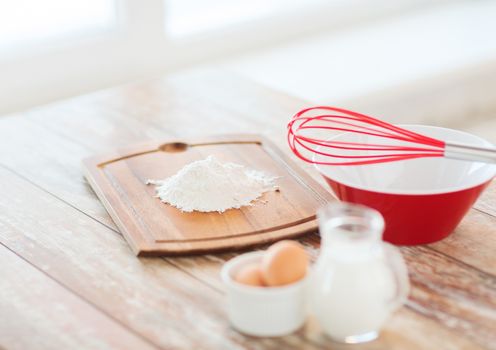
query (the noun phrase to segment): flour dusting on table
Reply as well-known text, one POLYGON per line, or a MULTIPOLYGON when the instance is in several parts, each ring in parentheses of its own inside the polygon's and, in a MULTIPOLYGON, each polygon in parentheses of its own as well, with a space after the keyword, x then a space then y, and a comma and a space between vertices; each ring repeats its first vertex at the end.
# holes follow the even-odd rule
POLYGON ((222 163, 211 155, 205 159, 193 162, 185 166, 176 174, 163 180, 148 180, 147 184, 156 185, 157 196, 163 202, 171 205, 185 212, 199 211, 204 212, 223 212, 229 209, 252 205, 252 202, 261 197, 264 192, 278 189, 275 183, 277 178, 268 174, 234 163, 222 163))

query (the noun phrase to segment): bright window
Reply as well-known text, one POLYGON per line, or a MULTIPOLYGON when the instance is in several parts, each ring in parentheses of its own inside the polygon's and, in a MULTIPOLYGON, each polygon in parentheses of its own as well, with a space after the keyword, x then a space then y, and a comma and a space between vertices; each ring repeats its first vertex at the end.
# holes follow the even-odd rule
POLYGON ((49 39, 55 39, 88 33, 94 31, 100 31, 114 26, 116 21, 116 0, 0 0, 0 49, 9 48, 13 46, 22 46, 49 39))
MULTIPOLYGON (((165 24, 167 34, 172 37, 177 37, 199 33, 228 26, 242 22, 246 22, 270 16, 276 17, 285 12, 298 10, 303 7, 312 7, 313 5, 329 2, 324 0, 208 0, 165 0, 165 24)), ((334 2, 341 2, 344 0, 331 0, 334 2)))

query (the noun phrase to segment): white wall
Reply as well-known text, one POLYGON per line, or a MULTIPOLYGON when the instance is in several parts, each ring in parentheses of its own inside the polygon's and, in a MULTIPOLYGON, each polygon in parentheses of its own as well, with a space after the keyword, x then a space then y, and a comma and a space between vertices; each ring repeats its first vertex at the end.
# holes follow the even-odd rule
POLYGON ((496 1, 466 1, 440 5, 426 9, 421 9, 373 23, 354 27, 337 33, 324 33, 320 35, 273 48, 227 60, 222 64, 236 73, 292 95, 323 104, 353 99, 377 91, 386 90, 449 73, 459 71, 496 61, 496 1))

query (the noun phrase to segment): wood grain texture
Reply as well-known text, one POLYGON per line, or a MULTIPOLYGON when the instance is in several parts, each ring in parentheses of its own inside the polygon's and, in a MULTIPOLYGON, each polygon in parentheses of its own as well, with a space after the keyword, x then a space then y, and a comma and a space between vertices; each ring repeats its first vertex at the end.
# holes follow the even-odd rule
POLYGON ((473 271, 465 269, 463 264, 451 258, 423 247, 409 248, 402 248, 402 252, 408 264, 411 282, 415 287, 412 291, 408 305, 414 309, 421 309, 423 313, 448 325, 453 329, 464 334, 483 346, 492 347, 496 344, 496 277, 487 275, 481 271, 473 271))
MULTIPOLYGON (((225 313, 223 300, 224 286, 217 282, 219 268, 228 256, 208 256, 203 258, 210 261, 210 271, 205 270, 202 259, 194 259, 207 276, 213 288, 175 268, 176 259, 134 258, 121 236, 94 221, 88 221, 84 214, 68 207, 52 196, 5 171, 0 170, 0 192, 6 196, 0 202, 0 210, 3 214, 0 223, 0 242, 12 249, 64 286, 73 291, 97 309, 150 340, 155 346, 167 349, 213 348, 218 349, 257 349, 300 348, 313 349, 325 346, 345 348, 329 341, 315 325, 310 324, 296 334, 281 338, 258 339, 244 336, 230 329, 225 313), (23 197, 13 205, 5 199, 23 190, 23 197), (36 225, 36 232, 30 231, 36 225), (35 210, 43 207, 43 211, 35 210)), ((376 342, 357 347, 359 349, 394 349, 397 345, 404 349, 418 349, 430 344, 443 342, 447 334, 453 344, 464 344, 469 348, 477 348, 475 344, 448 331, 438 324, 428 323, 421 316, 406 310, 402 313, 415 327, 415 331, 399 329, 393 324, 387 325, 383 336, 376 342), (422 337, 426 332, 433 332, 427 340, 422 337)), ((317 256, 317 240, 305 244, 312 255, 317 256)), ((180 258, 191 262, 193 258, 180 258)))
MULTIPOLYGON (((492 215, 483 216, 485 224, 479 227, 480 201, 453 235, 451 243, 423 248, 410 248, 408 263, 413 283, 413 292, 409 303, 392 318, 378 341, 362 346, 340 346, 329 341, 312 322, 294 335, 277 339, 255 339, 243 336, 230 329, 225 318, 223 298, 224 289, 217 276, 223 262, 236 254, 228 253, 190 258, 136 259, 129 251, 106 212, 82 177, 81 159, 110 148, 122 147, 147 139, 195 137, 209 133, 258 131, 269 137, 285 152, 284 123, 294 111, 306 106, 305 102, 219 72, 200 71, 188 73, 155 82, 126 86, 70 100, 0 120, 0 163, 9 168, 0 181, 3 207, 0 215, 2 242, 17 253, 106 314, 121 320, 125 326, 163 348, 204 348, 263 349, 268 348, 425 349, 429 348, 456 349, 495 348, 487 327, 477 327, 478 322, 491 322, 493 286, 483 281, 494 276, 488 268, 488 260, 496 248, 496 236, 490 233, 481 235, 481 228, 492 229, 496 226, 492 215), (459 288, 430 274, 438 268, 440 256, 442 268, 464 279, 459 288), (472 251, 463 249, 465 244, 478 247, 472 251), (481 288, 467 287, 481 283, 481 288)), ((301 240, 314 257, 318 254, 319 238, 312 234, 301 240)), ((323 182, 310 165, 299 163, 318 181, 323 182)), ((494 197, 485 198, 486 209, 495 201, 494 197)))
POLYGON ((67 290, 38 270, 1 245, 0 246, 0 311, 0 348, 12 350, 33 349, 106 349, 157 349, 148 342, 97 310, 76 295, 67 290))
POLYGON ((88 158, 83 162, 86 177, 135 253, 140 256, 159 255, 179 255, 238 250, 287 238, 294 238, 317 229, 316 212, 318 208, 333 200, 332 196, 284 155, 266 138, 253 134, 226 134, 226 135, 188 140, 184 139, 155 141, 128 147, 107 155, 88 158), (147 179, 162 179, 172 176, 189 163, 204 159, 211 154, 223 162, 235 162, 276 177, 278 190, 267 192, 251 206, 246 206, 236 210, 229 210, 223 213, 185 213, 155 198, 155 186, 146 186, 147 179))
POLYGON ((492 216, 496 216, 496 181, 493 180, 490 185, 489 185, 476 203, 473 207, 492 216))
POLYGON ((275 344, 273 340, 250 341, 230 329, 225 316, 221 295, 196 279, 192 278, 163 259, 149 258, 138 259, 132 255, 122 236, 93 220, 88 220, 87 216, 61 202, 51 195, 12 175, 7 171, 0 169, 0 213, 0 242, 67 288, 83 298, 101 312, 131 328, 138 334, 150 340, 155 346, 170 349, 214 348, 225 349, 242 349, 251 344, 275 344), (24 194, 13 203, 9 199, 20 193, 24 194))
POLYGON ((496 226, 495 217, 473 208, 465 217, 452 234, 443 240, 429 245, 432 249, 436 251, 452 257, 473 267, 494 276, 496 275, 496 261, 494 253, 496 230, 496 226))

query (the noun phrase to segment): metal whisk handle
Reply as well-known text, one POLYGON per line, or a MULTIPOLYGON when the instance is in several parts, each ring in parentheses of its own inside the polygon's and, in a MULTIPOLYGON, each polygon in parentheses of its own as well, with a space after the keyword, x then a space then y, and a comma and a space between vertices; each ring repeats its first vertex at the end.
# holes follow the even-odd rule
POLYGON ((489 163, 496 163, 496 148, 480 147, 468 145, 449 142, 445 142, 444 153, 444 157, 454 159, 476 161, 484 162, 489 163))

